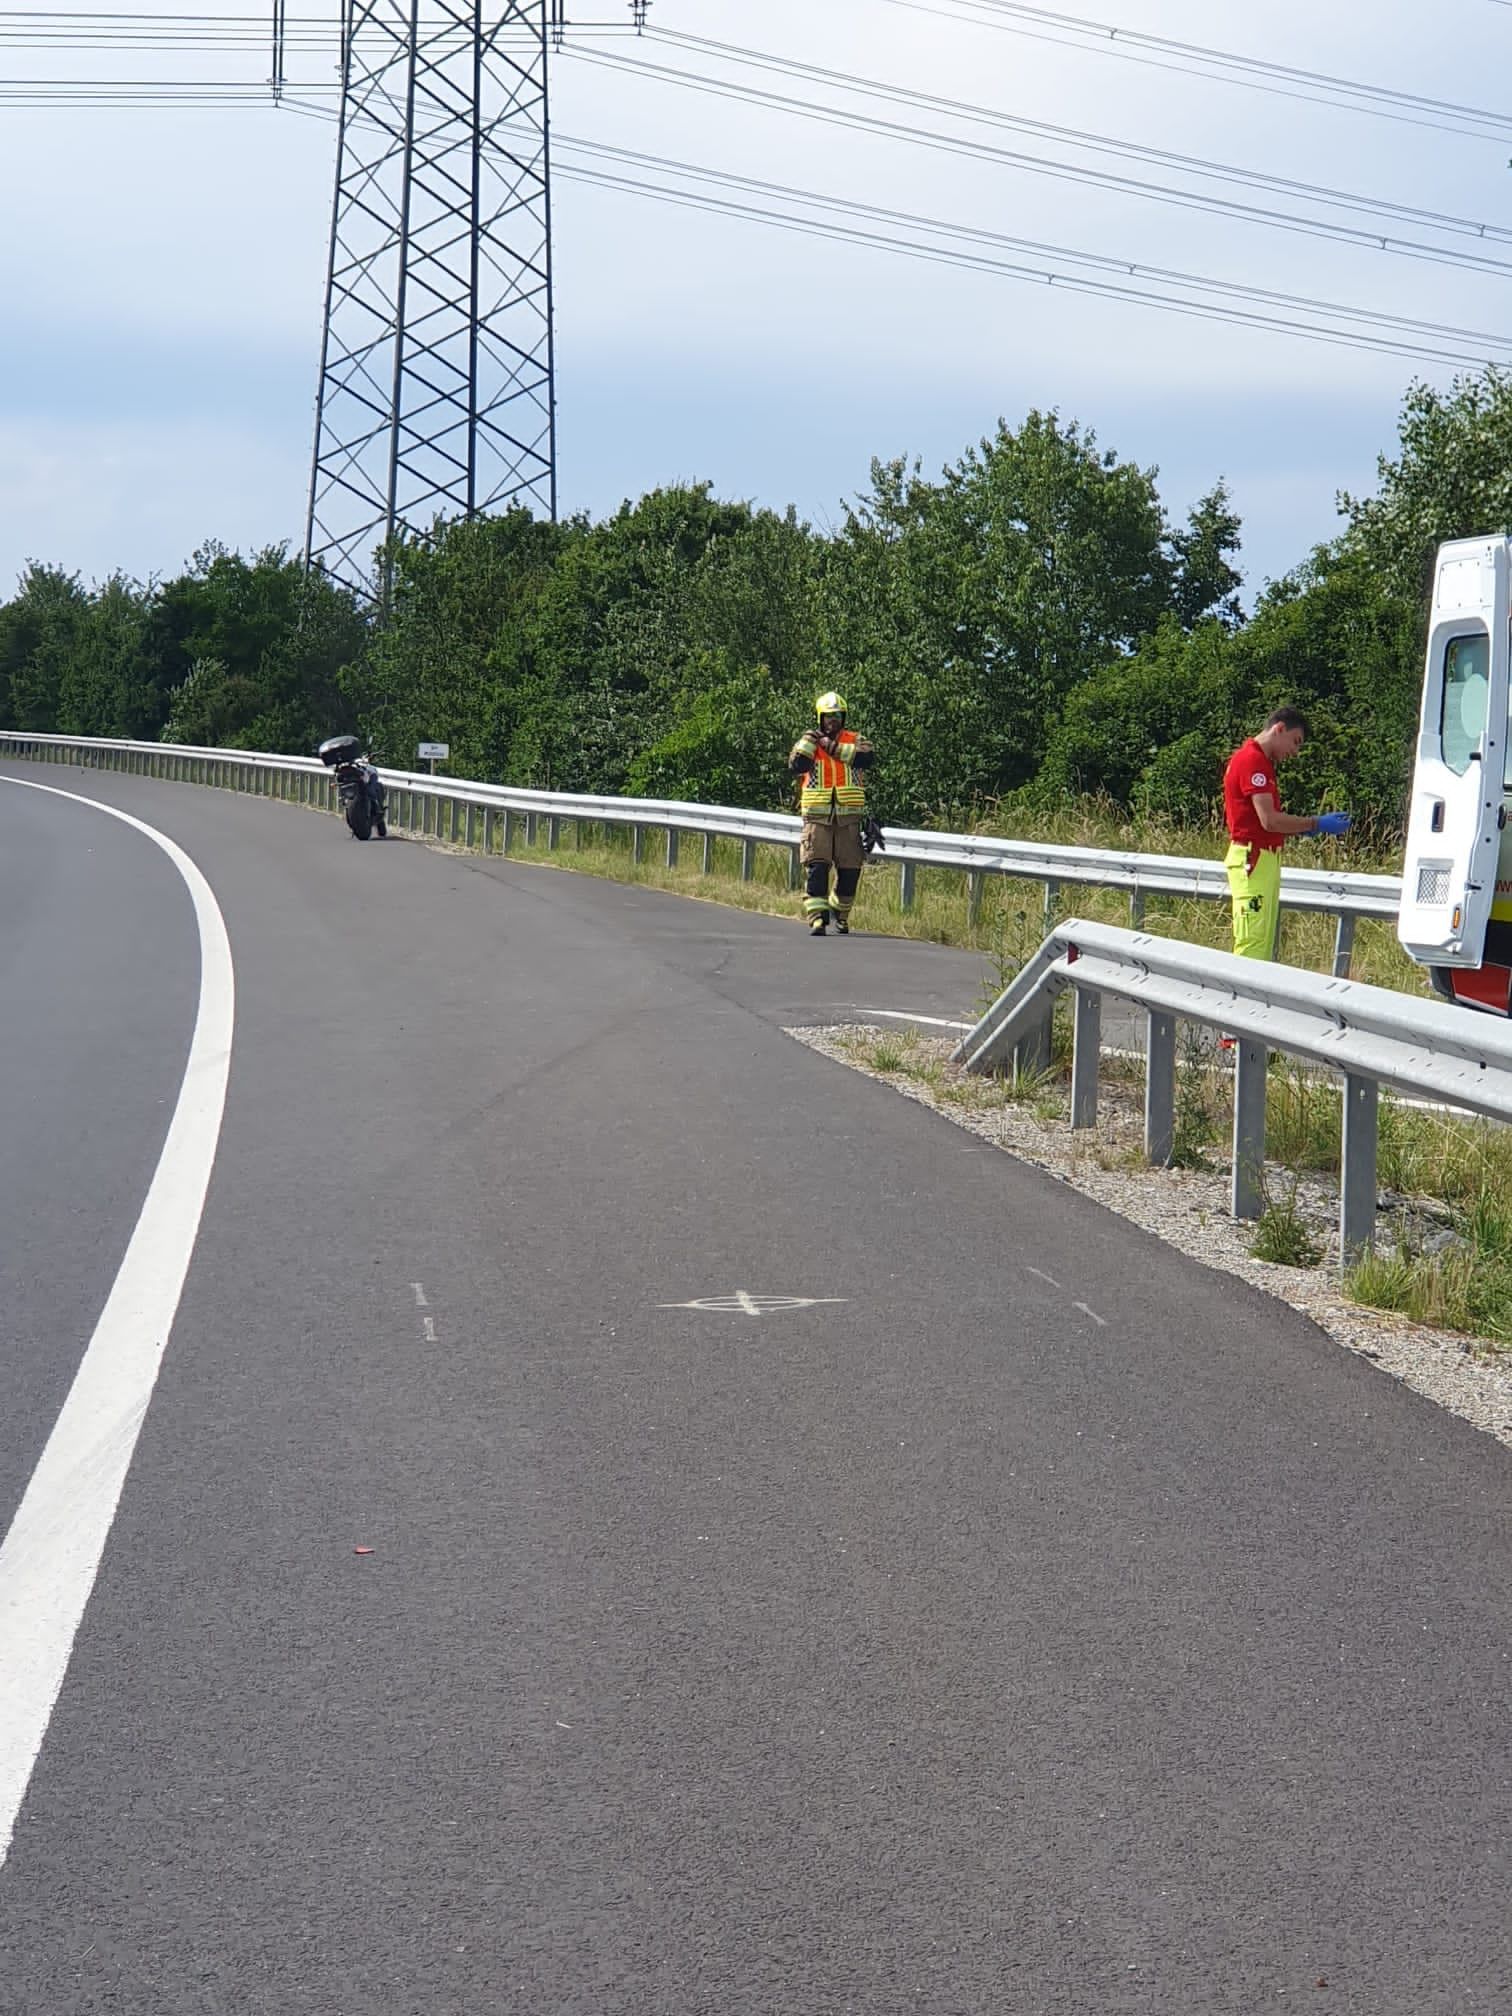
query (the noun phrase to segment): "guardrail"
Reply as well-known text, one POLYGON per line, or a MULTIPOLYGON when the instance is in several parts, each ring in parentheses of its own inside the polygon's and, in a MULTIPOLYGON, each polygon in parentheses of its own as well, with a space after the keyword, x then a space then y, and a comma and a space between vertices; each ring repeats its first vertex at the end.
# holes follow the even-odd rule
POLYGON ((1343 1074, 1339 1256, 1346 1261, 1370 1244, 1375 1230, 1378 1094, 1382 1085, 1512 1123, 1512 1023, 1354 982, 1092 922, 1066 920, 1057 927, 954 1051, 952 1060, 980 1073, 1014 1058, 1015 1070, 1048 1063, 1049 1019, 1058 993, 1075 990, 1071 1125, 1080 1130, 1096 1126, 1102 998, 1108 994, 1148 1012, 1144 1149, 1149 1162, 1164 1167, 1174 1150, 1176 1021, 1195 1021, 1236 1038, 1231 1207, 1236 1218, 1256 1219, 1263 1208, 1266 1072, 1272 1049, 1343 1074))
MULTIPOLYGON (((446 838, 470 848, 510 851, 517 820, 524 822, 527 845, 536 845, 544 821, 549 848, 559 845, 563 825, 628 828, 635 860, 643 859, 647 832, 664 831, 667 865, 678 863, 682 834, 703 837, 703 872, 712 872, 716 837, 742 841, 742 879, 752 880, 759 845, 787 850, 789 886, 797 887, 800 821, 795 815, 667 801, 548 792, 379 768, 389 793, 393 829, 446 838)), ((1062 886, 1096 886, 1127 891, 1131 925, 1138 927, 1151 894, 1228 903, 1230 895, 1222 863, 1212 858, 1153 855, 889 826, 884 859, 898 867, 901 910, 913 908, 920 866, 964 872, 969 915, 974 922, 988 874, 1044 884, 1044 928, 1053 926, 1062 886)), ((0 754, 164 776, 281 797, 336 810, 331 777, 317 759, 234 750, 0 731, 0 754)), ((1395 919, 1401 899, 1397 877, 1285 868, 1282 877, 1282 906, 1337 916, 1333 972, 1347 975, 1358 918, 1395 919)))

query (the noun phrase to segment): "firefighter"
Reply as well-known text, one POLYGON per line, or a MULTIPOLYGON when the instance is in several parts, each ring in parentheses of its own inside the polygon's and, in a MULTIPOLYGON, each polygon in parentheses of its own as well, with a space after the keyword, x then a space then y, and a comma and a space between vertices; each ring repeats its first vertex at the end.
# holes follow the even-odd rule
POLYGON ((864 774, 874 763, 873 747, 846 726, 847 709, 844 697, 830 690, 816 700, 817 727, 801 735, 789 756, 789 769, 801 777, 800 809, 803 821, 800 860, 806 871, 804 913, 812 937, 824 936, 831 917, 839 934, 846 935, 864 860, 863 825, 866 820, 864 774), (830 892, 830 868, 836 876, 833 897, 830 892))

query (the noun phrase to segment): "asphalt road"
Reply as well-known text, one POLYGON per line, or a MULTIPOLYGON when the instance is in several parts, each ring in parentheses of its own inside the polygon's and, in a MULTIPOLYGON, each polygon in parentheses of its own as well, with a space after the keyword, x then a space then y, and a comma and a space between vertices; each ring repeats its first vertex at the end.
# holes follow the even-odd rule
MULTIPOLYGON (((864 2016, 1314 2010, 1384 2016, 1503 2016, 1512 2003, 1506 1845, 1512 1832, 1512 1478, 1504 1449, 1333 1348, 1305 1321, 781 1033, 864 1006, 965 1019, 978 1003, 977 961, 889 940, 808 941, 795 923, 401 842, 359 846, 315 813, 178 786, 17 765, 13 771, 125 805, 188 849, 220 899, 237 968, 237 1032, 221 1143, 188 1282, 96 1586, 0 1880, 0 2009, 30 2016, 864 2016), (815 1299, 763 1315, 680 1306, 738 1295, 815 1299)), ((103 833, 102 815, 0 784, 0 1175, 7 1517, 130 1233, 187 1048, 197 965, 189 900, 156 850, 103 833)))

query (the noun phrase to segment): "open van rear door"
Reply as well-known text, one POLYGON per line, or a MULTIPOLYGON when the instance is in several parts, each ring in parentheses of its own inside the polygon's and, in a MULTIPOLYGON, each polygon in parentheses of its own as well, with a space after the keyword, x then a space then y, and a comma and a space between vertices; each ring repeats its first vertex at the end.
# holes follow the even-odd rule
POLYGON ((1445 543, 1437 554, 1417 754, 1411 793, 1398 937, 1418 963, 1449 967, 1480 966, 1495 889, 1504 818, 1504 774, 1509 726, 1509 654, 1512 650, 1512 553, 1505 538, 1445 543))

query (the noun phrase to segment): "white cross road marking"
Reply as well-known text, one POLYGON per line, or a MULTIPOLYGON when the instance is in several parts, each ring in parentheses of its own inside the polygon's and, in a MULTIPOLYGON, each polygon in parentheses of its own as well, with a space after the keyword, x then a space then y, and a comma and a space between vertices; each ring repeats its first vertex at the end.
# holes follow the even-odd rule
POLYGON ((417 1282, 410 1284, 416 1299, 416 1306, 422 1309, 429 1306, 421 1283, 417 1282))
POLYGON ((1032 1265, 1027 1265, 1025 1270, 1060 1291, 1061 1285, 1054 1278, 1044 1271, 1032 1265))
POLYGON ((739 1313, 755 1319, 765 1315, 845 1302, 848 1298, 812 1298, 788 1296, 753 1296, 743 1289, 731 1294, 657 1306, 666 1309, 682 1309, 713 1313, 739 1313))
POLYGON ((1085 1314, 1100 1327, 1108 1327, 1105 1319, 1083 1302, 1074 1302, 1073 1307, 1085 1314))

